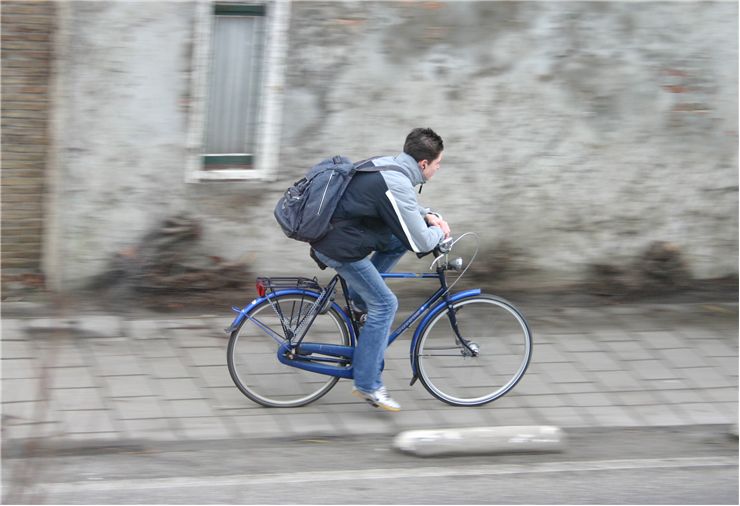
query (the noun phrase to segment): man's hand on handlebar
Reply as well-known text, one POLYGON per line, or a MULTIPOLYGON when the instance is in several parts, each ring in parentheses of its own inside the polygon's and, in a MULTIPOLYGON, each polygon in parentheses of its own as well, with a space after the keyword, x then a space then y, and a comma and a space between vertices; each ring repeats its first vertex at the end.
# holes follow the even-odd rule
POLYGON ((425 215, 425 220, 429 226, 437 226, 442 229, 445 235, 445 238, 449 238, 451 233, 450 228, 446 221, 434 214, 429 214, 425 215))
POLYGON ((449 253, 452 247, 453 240, 452 237, 448 237, 440 242, 438 246, 435 249, 435 255, 444 254, 449 253))

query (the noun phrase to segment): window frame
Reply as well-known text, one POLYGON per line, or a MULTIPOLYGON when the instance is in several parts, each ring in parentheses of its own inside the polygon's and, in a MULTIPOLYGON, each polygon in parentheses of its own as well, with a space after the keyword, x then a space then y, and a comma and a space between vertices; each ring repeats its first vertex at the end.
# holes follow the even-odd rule
POLYGON ((241 180, 263 180, 268 181, 276 179, 282 116, 283 90, 291 0, 274 0, 260 3, 250 2, 229 3, 216 0, 200 0, 196 7, 196 19, 193 44, 191 94, 187 147, 186 182, 241 180), (205 153, 205 130, 212 34, 216 15, 265 15, 266 36, 261 87, 261 99, 258 106, 255 149, 253 154, 223 155, 209 155, 205 153), (254 167, 248 169, 228 167, 231 161, 239 163, 252 162, 254 167), (208 169, 208 164, 219 164, 224 168, 208 169))

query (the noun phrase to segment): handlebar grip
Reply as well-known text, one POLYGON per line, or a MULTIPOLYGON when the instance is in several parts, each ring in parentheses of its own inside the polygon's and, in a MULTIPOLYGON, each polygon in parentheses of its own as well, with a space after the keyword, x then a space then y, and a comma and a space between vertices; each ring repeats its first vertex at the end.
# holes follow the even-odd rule
POLYGON ((441 241, 435 250, 435 252, 438 251, 437 255, 446 253, 450 253, 453 241, 452 237, 448 237, 448 238, 441 241))

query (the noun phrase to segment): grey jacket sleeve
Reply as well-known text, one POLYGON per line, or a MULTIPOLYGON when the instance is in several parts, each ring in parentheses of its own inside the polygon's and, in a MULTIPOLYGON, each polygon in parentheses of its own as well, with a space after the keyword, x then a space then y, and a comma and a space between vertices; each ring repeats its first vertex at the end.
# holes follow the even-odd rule
POLYGON ((416 192, 407 177, 402 174, 391 171, 384 171, 382 175, 388 188, 383 201, 378 203, 378 212, 382 219, 391 229, 396 236, 406 244, 407 248, 417 253, 425 253, 434 249, 444 237, 444 233, 438 226, 428 227, 421 213, 423 208, 419 205, 416 199, 416 192))

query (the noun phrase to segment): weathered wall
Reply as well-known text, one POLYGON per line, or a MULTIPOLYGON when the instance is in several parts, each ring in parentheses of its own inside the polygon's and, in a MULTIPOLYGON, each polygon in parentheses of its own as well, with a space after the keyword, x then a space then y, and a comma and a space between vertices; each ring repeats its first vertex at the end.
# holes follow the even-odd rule
POLYGON ((4 294, 19 286, 42 284, 41 266, 46 167, 48 151, 49 89, 55 9, 53 2, 3 2, 0 11, 2 18, 2 152, 2 283, 4 294))
POLYGON ((47 259, 50 280, 53 287, 80 288, 105 269, 114 254, 130 246, 155 225, 186 207, 184 175, 190 57, 194 5, 180 2, 72 2, 59 2, 59 31, 56 66, 58 77, 54 98, 56 134, 54 188, 55 200, 47 259))
MULTIPOLYGON (((248 261, 258 272, 300 272, 313 268, 304 247, 284 238, 272 220, 272 208, 280 191, 326 154, 341 153, 356 158, 399 151, 408 129, 428 125, 443 135, 447 147, 442 170, 421 194, 421 201, 442 211, 456 232, 475 230, 485 237, 480 265, 507 270, 522 283, 537 286, 581 281, 592 264, 630 265, 654 240, 670 241, 682 250, 695 277, 708 278, 737 273, 737 147, 738 101, 737 3, 631 3, 477 2, 301 2, 292 5, 278 182, 184 183, 187 103, 194 5, 185 3, 69 3, 63 12, 66 41, 57 109, 64 118, 58 163, 56 257, 59 282, 76 286, 104 268, 108 259, 167 215, 186 210, 204 221, 203 252, 248 261)), ((422 268, 409 257, 407 266, 422 268)))

